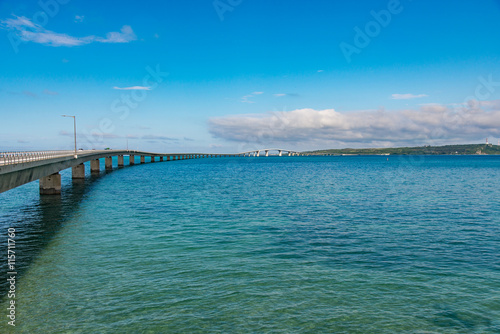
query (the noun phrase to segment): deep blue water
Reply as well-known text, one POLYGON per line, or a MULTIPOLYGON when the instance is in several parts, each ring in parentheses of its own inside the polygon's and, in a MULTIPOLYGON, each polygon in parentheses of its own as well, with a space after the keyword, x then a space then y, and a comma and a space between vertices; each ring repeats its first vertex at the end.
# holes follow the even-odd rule
POLYGON ((37 182, 0 194, 0 234, 2 282, 5 278, 7 227, 16 228, 18 278, 16 284, 16 327, 14 332, 7 324, 8 299, 2 284, 3 298, 0 307, 0 332, 39 333, 500 333, 500 156, 440 156, 394 157, 376 156, 372 157, 280 157, 203 159, 139 165, 102 173, 100 177, 88 177, 84 182, 72 183, 69 170, 63 172, 63 193, 61 197, 39 197, 37 182))

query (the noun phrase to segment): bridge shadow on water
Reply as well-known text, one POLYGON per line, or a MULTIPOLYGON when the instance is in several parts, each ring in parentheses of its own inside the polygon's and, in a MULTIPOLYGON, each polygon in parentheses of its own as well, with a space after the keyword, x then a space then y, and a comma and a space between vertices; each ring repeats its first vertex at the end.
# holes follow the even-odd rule
POLYGON ((101 172, 101 174, 88 176, 84 179, 70 181, 63 185, 61 195, 40 195, 38 199, 34 198, 29 201, 31 203, 24 203, 17 206, 13 204, 15 214, 0 215, 0 255, 0 302, 7 296, 9 288, 7 280, 9 271, 8 264, 8 231, 9 227, 15 228, 15 268, 17 273, 16 280, 16 286, 32 264, 45 248, 77 211, 86 195, 91 191, 100 178, 110 172, 101 172))

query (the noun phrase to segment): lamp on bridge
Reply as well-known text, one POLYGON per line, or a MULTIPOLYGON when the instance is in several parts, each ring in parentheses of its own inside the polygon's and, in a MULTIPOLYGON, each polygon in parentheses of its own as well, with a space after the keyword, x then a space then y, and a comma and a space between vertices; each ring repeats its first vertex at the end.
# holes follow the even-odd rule
POLYGON ((76 133, 76 116, 64 115, 61 116, 64 117, 70 117, 74 119, 74 157, 76 160, 77 156, 77 150, 76 133))

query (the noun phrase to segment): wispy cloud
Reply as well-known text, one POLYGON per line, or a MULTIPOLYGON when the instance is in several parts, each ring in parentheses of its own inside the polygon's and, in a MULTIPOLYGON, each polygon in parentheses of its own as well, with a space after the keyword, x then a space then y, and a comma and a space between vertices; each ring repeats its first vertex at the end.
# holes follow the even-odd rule
POLYGON ((22 93, 26 96, 32 97, 35 98, 39 97, 37 95, 37 94, 34 93, 30 91, 23 91, 22 93))
POLYGON ((151 90, 151 88, 146 86, 140 86, 122 87, 118 87, 114 86, 113 89, 118 90, 151 90))
POLYGON ((0 20, 0 28, 5 30, 14 31, 19 35, 20 39, 26 42, 31 42, 56 47, 63 46, 70 47, 88 44, 96 42, 101 43, 127 43, 136 40, 137 38, 131 27, 126 25, 122 27, 120 32, 111 32, 107 33, 105 38, 96 36, 76 37, 61 33, 57 33, 46 29, 41 25, 33 22, 28 18, 21 16, 14 16, 14 18, 9 18, 4 20, 0 20))
POLYGON ((142 139, 147 140, 153 140, 170 141, 178 141, 178 139, 177 138, 173 138, 160 135, 146 135, 142 137, 142 139))
MULTIPOLYGON (((115 134, 109 133, 99 133, 99 137, 103 138, 104 139, 113 139, 124 138, 120 136, 115 134)), ((62 131, 59 132, 59 136, 72 137, 74 136, 73 132, 70 132, 62 130, 62 131)), ((78 133, 77 136, 79 138, 85 138, 87 137, 83 134, 78 133)))
POLYGON ((299 94, 295 93, 278 93, 273 95, 276 97, 299 97, 299 94))
POLYGON ((49 89, 45 89, 42 93, 46 95, 52 95, 52 96, 60 94, 58 92, 47 90, 49 89))
POLYGON ((412 94, 392 94, 391 97, 391 99, 400 100, 411 99, 427 97, 429 95, 424 94, 420 94, 416 95, 412 94))
POLYGON ((85 17, 82 15, 76 15, 74 21, 74 22, 79 23, 83 22, 85 17))
POLYGON ((445 105, 429 105, 414 109, 397 110, 389 112, 384 110, 339 112, 333 109, 322 110, 306 109, 301 109, 285 112, 276 112, 254 115, 243 115, 212 118, 209 122, 209 131, 215 137, 237 142, 261 142, 267 145, 283 143, 309 144, 314 147, 323 144, 342 146, 352 143, 369 146, 390 145, 424 144, 440 142, 448 143, 455 142, 474 141, 487 136, 500 136, 500 108, 491 109, 491 105, 500 107, 496 102, 484 103, 490 110, 482 109, 480 105, 476 107, 451 108, 445 105))
POLYGON ((244 103, 256 103, 253 101, 249 99, 252 98, 258 95, 261 95, 265 93, 263 92, 258 91, 254 92, 252 94, 246 95, 241 98, 241 102, 244 103))

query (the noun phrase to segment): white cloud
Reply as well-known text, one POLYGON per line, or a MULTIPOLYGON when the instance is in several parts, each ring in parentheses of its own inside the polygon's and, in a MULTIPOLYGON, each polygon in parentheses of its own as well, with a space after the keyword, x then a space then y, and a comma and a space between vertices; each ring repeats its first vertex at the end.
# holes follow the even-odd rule
POLYGON ((253 94, 246 95, 241 98, 241 102, 244 103, 249 103, 251 104, 256 102, 249 100, 251 98, 257 95, 261 95, 265 93, 263 92, 257 91, 255 92, 251 93, 253 94))
POLYGON ((361 111, 341 112, 331 109, 323 110, 301 109, 285 112, 276 112, 254 115, 243 115, 214 118, 209 121, 209 131, 214 137, 242 143, 259 143, 266 145, 285 143, 292 143, 316 147, 320 145, 342 146, 353 144, 359 144, 363 146, 416 145, 473 141, 489 136, 500 137, 500 109, 488 111, 478 108, 471 108, 464 106, 453 109, 443 105, 426 105, 417 110, 412 109, 392 111, 379 110, 375 111, 361 111))
POLYGON ((46 29, 41 25, 34 23, 26 17, 22 17, 14 16, 14 18, 9 18, 4 20, 0 20, 0 28, 16 32, 21 40, 55 47, 62 46, 70 47, 88 44, 95 42, 104 43, 127 43, 136 40, 137 38, 131 27, 126 25, 122 27, 121 32, 110 32, 106 34, 106 38, 96 36, 76 37, 61 33, 57 33, 46 29))
POLYGON ((107 43, 127 43, 129 42, 137 39, 131 27, 127 25, 126 25, 122 27, 121 32, 110 32, 106 34, 106 38, 101 38, 97 37, 95 40, 98 42, 107 43))
POLYGON ((114 86, 113 89, 118 90, 151 90, 151 87, 143 86, 138 86, 124 87, 120 87, 114 86))
POLYGON ((254 96, 252 95, 245 95, 247 96, 243 96, 241 99, 241 102, 244 103, 255 103, 255 102, 248 99, 254 96))
POLYGON ((429 95, 424 94, 420 94, 416 95, 412 94, 392 94, 391 97, 391 99, 401 100, 406 99, 411 99, 427 97, 429 95))
POLYGON ((82 15, 76 15, 74 21, 74 22, 79 23, 83 22, 85 17, 82 15))
POLYGON ((279 94, 274 94, 275 97, 299 97, 300 95, 296 93, 277 93, 279 94))

